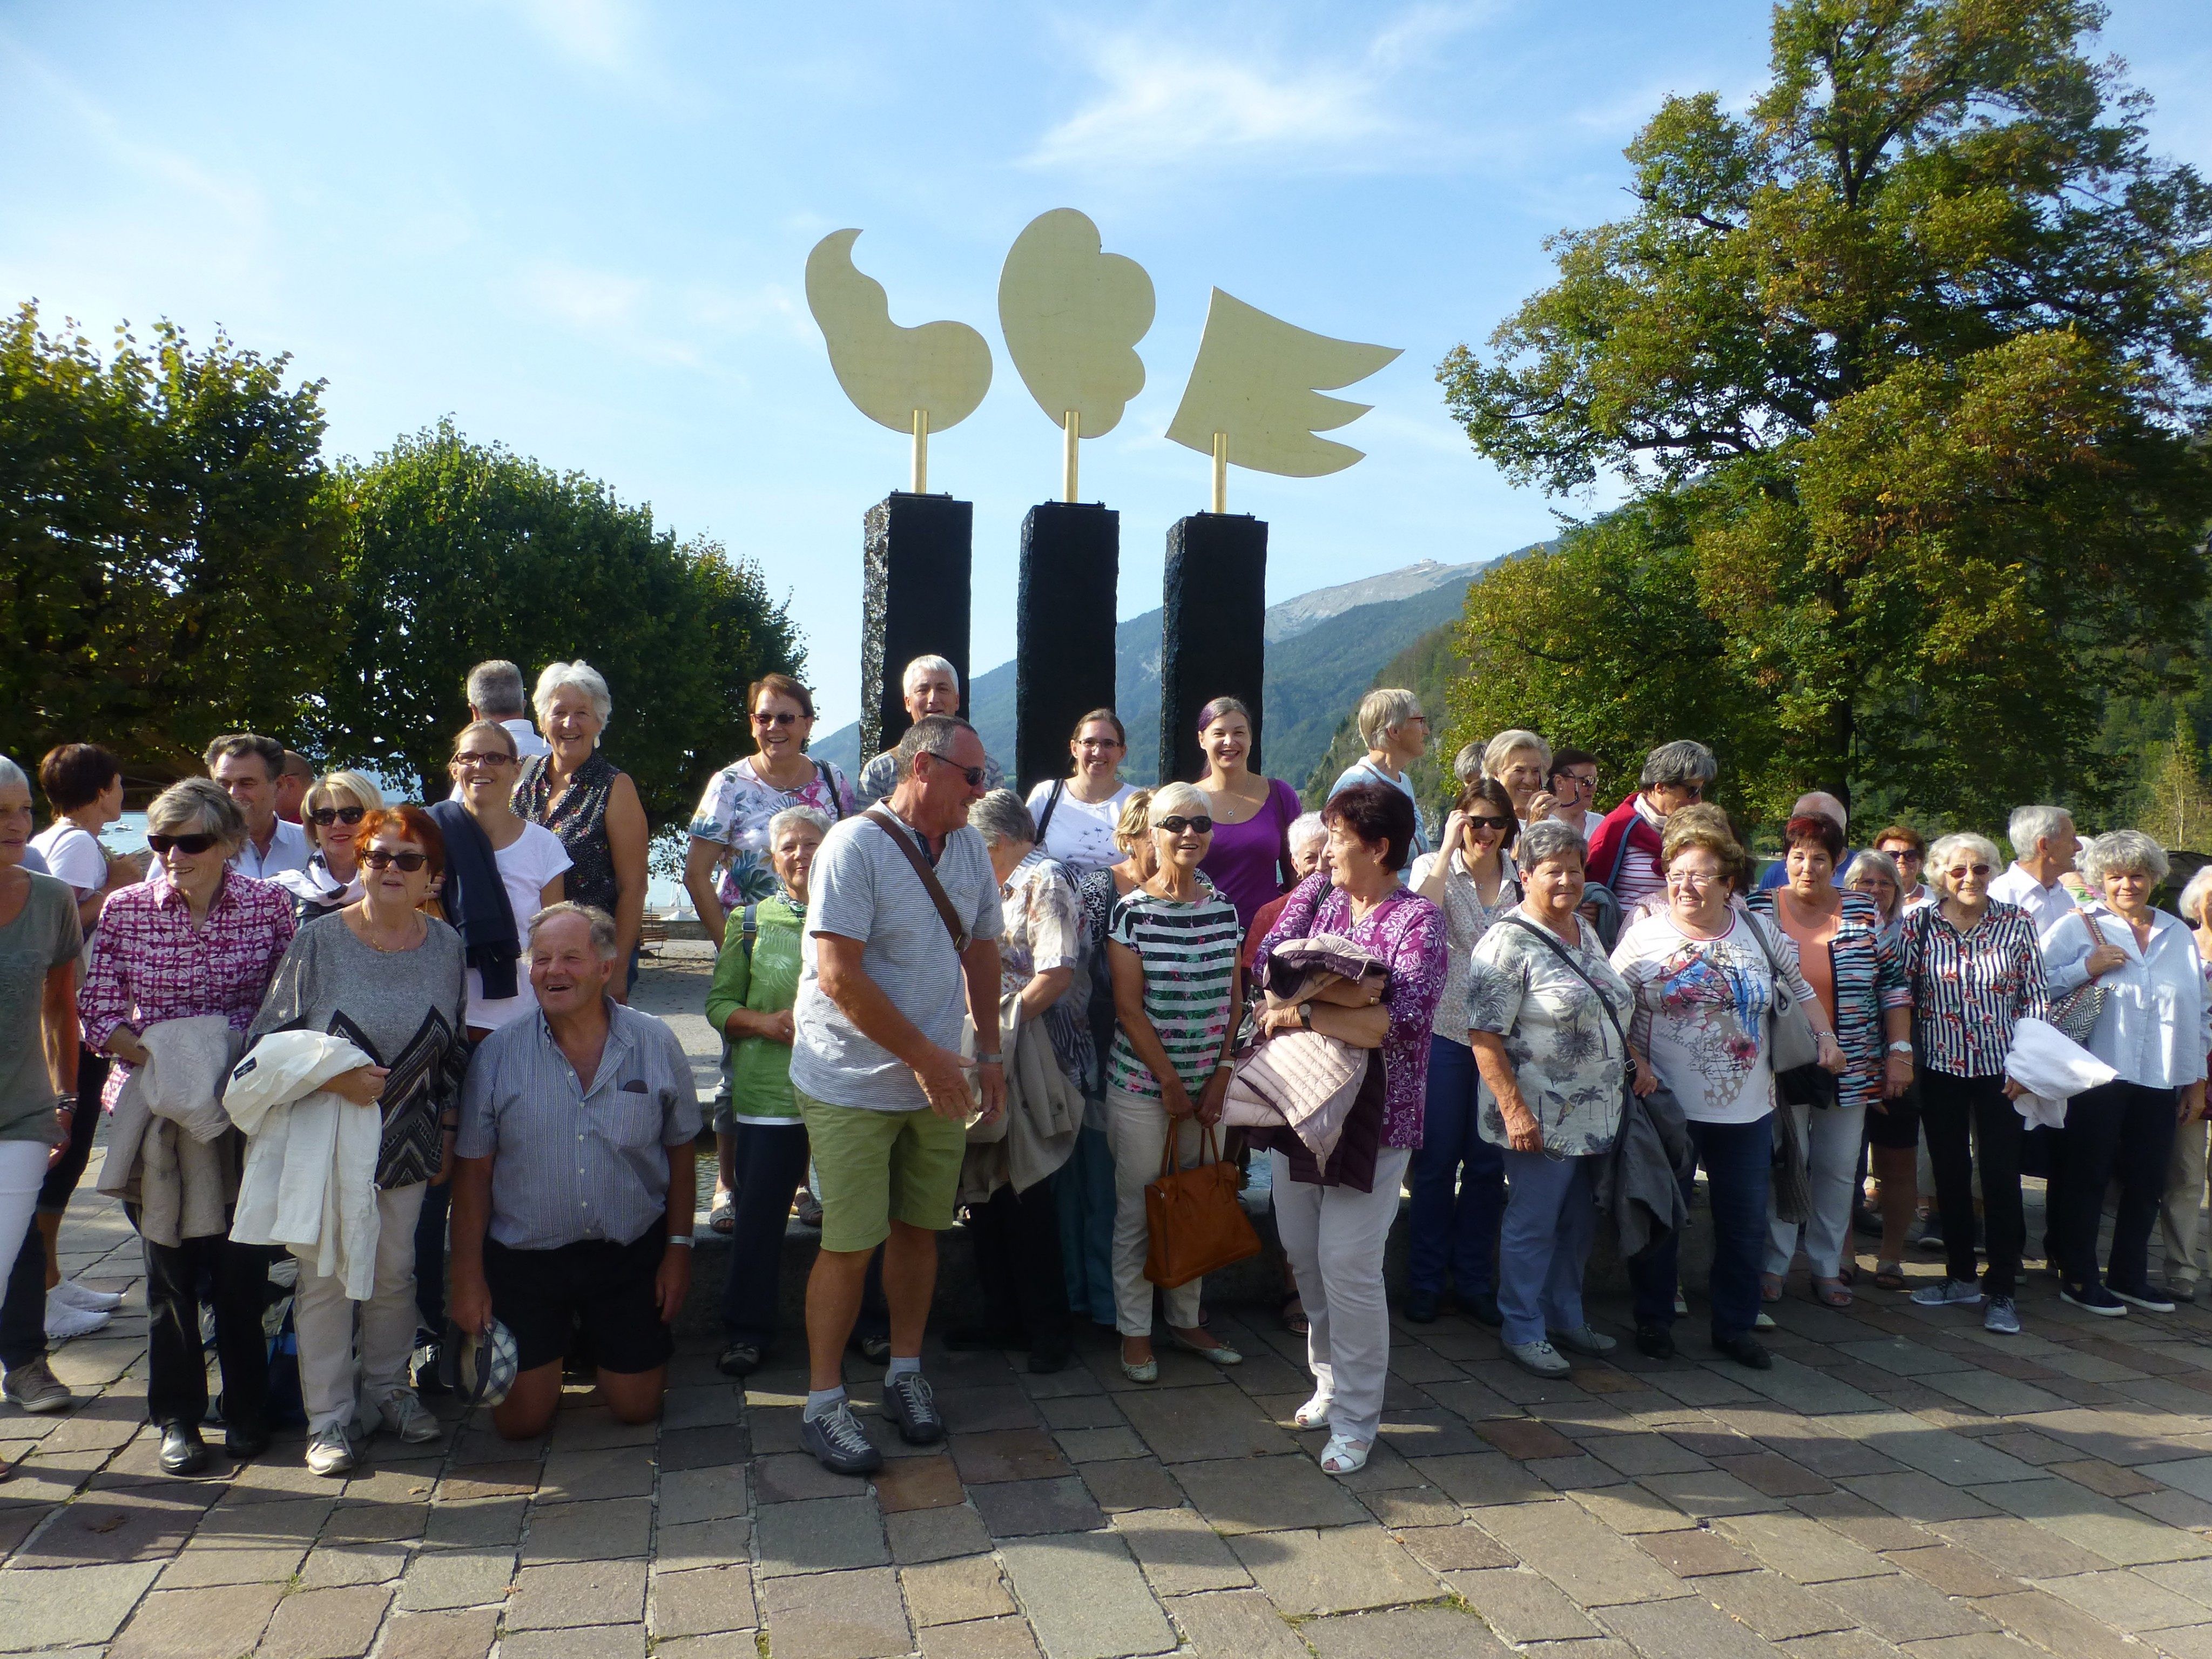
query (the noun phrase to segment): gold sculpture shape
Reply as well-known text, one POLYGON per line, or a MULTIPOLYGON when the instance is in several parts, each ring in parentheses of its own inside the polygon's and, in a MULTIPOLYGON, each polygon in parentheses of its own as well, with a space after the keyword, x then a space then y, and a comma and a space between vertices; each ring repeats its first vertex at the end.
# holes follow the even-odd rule
POLYGON ((866 416, 896 430, 912 432, 914 445, 913 492, 926 493, 927 434, 952 427, 975 410, 989 388, 992 369, 990 349, 981 333, 963 323, 941 319, 908 328, 892 323, 885 289, 854 266, 850 250, 861 232, 849 228, 834 232, 815 245, 807 261, 805 283, 809 307, 823 335, 836 376, 848 397, 866 416))
POLYGON ((1079 210, 1060 208, 1038 216, 1018 236, 1004 262, 999 289, 1000 318, 1008 351, 1030 392, 1046 415, 1064 429, 1063 500, 1077 499, 1078 441, 1111 431, 1146 382, 1145 368, 1134 348, 1149 330, 1156 312, 1153 285, 1143 267, 1125 256, 1105 253, 1096 223, 1079 210))
POLYGON ((1224 512, 1227 464, 1292 477, 1320 476, 1343 470, 1363 458, 1364 452, 1313 434, 1344 427, 1372 406, 1320 395, 1367 378, 1401 355, 1401 349, 1338 339, 1302 329, 1267 314, 1214 288, 1195 364, 1167 437, 1213 457, 1213 512, 1224 512))

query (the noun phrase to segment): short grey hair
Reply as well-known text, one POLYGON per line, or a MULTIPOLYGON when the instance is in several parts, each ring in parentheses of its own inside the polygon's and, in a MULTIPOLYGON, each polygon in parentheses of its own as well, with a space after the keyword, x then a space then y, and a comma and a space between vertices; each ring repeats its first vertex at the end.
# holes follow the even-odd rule
POLYGON ((522 672, 516 664, 507 659, 486 659, 471 667, 465 679, 465 694, 467 703, 485 716, 500 719, 523 717, 526 712, 522 672))
POLYGON ((1321 814, 1316 811, 1308 811, 1293 819, 1286 832, 1286 838, 1295 855, 1301 848, 1327 839, 1327 827, 1321 814))
POLYGON ((602 961, 611 960, 617 956, 617 934, 614 919, 605 909, 566 899, 539 909, 530 918, 529 927, 533 940, 543 927, 551 921, 571 915, 582 918, 588 925, 592 948, 602 961))
POLYGON ((766 831, 768 845, 772 850, 785 830, 795 824, 810 824, 824 836, 833 826, 832 817, 820 809, 805 805, 793 805, 781 810, 769 819, 766 831))
POLYGON ((2006 834, 2017 860, 2033 856, 2037 842, 2054 838, 2074 822, 2069 810, 2051 805, 2027 805, 2015 807, 2009 817, 2006 834))
POLYGON ((1903 900, 1905 886, 1900 872, 1895 861, 1889 854, 1872 849, 1864 849, 1854 855, 1845 873, 1843 884, 1847 890, 1863 890, 1865 884, 1861 877, 1879 877, 1891 883, 1893 894, 1889 907, 1882 911, 1885 922, 1893 920, 1895 908, 1903 900))
POLYGON ((1552 817, 1533 823, 1520 834, 1513 853, 1516 867, 1525 874, 1544 862, 1571 852, 1577 863, 1587 864, 1587 844, 1583 836, 1571 826, 1552 817))
POLYGON ((960 676, 955 665, 945 657, 936 654, 923 654, 912 659, 906 665, 902 675, 902 692, 910 690, 917 678, 924 675, 942 673, 951 678, 957 691, 960 685, 960 676))
POLYGON ((2134 872, 2148 875, 2154 886, 2166 880, 2172 866, 2163 848, 2150 836, 2132 829, 2118 829, 2093 838, 2086 844, 2078 862, 2081 875, 2092 884, 2099 886, 2109 873, 2134 872))
POLYGON ((898 777, 912 775, 915 758, 927 752, 945 759, 942 750, 957 732, 975 730, 969 722, 955 715, 934 714, 923 716, 908 728, 893 750, 898 777))
POLYGON ((535 714, 542 722, 555 696, 563 689, 574 689, 586 696, 603 726, 611 720, 613 706, 611 692, 604 678, 585 660, 580 659, 570 662, 553 661, 540 673, 532 700, 535 714))
POLYGON ((1718 765, 1713 752, 1705 744, 1693 739, 1678 739, 1660 745, 1649 751, 1638 779, 1639 791, 1663 786, 1692 783, 1710 785, 1717 775, 1718 765))
POLYGON ((1382 747, 1385 733, 1422 712, 1419 698, 1410 690, 1403 688, 1382 688, 1370 691, 1358 705, 1356 720, 1362 740, 1370 749, 1382 747))
POLYGON ((1482 765, 1486 747, 1480 743, 1471 742, 1461 747, 1455 757, 1453 766, 1455 775, 1462 787, 1475 781, 1483 775, 1482 765))
POLYGON ((1940 894, 1949 895, 1953 892, 1946 879, 1950 861, 1961 854, 1972 854, 1990 865, 1994 872, 2002 862, 1998 848, 1986 837, 1972 832, 1960 832, 1941 837, 1929 850, 1924 868, 1924 878, 1940 894))
POLYGON ((1485 747, 1482 758, 1482 775, 1496 778, 1512 753, 1523 750, 1534 750, 1540 757, 1540 763, 1547 772, 1551 763, 1551 750, 1546 740, 1538 733, 1529 730, 1515 728, 1501 732, 1492 738, 1485 747))
POLYGON ((29 778, 13 759, 0 754, 0 789, 20 786, 28 792, 30 786, 29 778))
POLYGON ((1848 829, 1849 810, 1840 798, 1826 790, 1812 790, 1802 794, 1793 805, 1791 817, 1815 816, 1831 818, 1841 829, 1848 829))
POLYGON ((210 779, 195 777, 183 780, 158 794, 147 809, 147 831, 160 834, 206 834, 234 849, 245 841, 248 829, 242 811, 224 787, 210 779))
POLYGON ((2212 862, 2201 866, 2189 879, 2181 892, 2177 907, 2183 918, 2195 925, 2202 925, 2202 912, 2206 898, 2212 894, 2212 862))
POLYGON ((1212 804, 1204 792, 1188 782, 1172 781, 1158 787, 1152 793, 1147 805, 1147 827, 1156 826, 1162 818, 1172 816, 1212 816, 1212 804))
POLYGON ((1033 817, 1021 798, 1012 789, 1003 787, 989 792, 969 806, 968 825, 979 832, 988 846, 1014 844, 1035 845, 1038 838, 1033 817))

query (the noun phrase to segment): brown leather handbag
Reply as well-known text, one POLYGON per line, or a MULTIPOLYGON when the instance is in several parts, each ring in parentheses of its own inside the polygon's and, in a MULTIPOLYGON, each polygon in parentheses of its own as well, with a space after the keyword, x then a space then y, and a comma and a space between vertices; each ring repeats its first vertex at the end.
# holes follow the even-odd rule
POLYGON ((1171 1122, 1164 1149, 1160 1177, 1144 1189, 1148 1233, 1146 1279, 1164 1288, 1175 1288, 1259 1253, 1262 1246, 1237 1197, 1242 1175, 1236 1164, 1222 1160, 1213 1125, 1204 1126, 1200 1161, 1189 1170, 1177 1170, 1176 1151, 1180 1124, 1171 1122))

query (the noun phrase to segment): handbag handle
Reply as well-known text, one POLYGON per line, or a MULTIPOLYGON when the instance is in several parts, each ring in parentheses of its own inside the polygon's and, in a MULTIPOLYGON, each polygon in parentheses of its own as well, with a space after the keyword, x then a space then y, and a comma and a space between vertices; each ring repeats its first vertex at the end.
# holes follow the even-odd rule
MULTIPOLYGON (((1160 1176, 1163 1180, 1179 1172, 1176 1149, 1179 1136, 1177 1126, 1172 1122, 1164 1143, 1160 1176)), ((1218 1163, 1221 1159, 1213 1123, 1201 1124, 1202 1132, 1200 1154, 1195 1165, 1218 1163)))
POLYGON ((1770 970, 1773 999, 1771 1012, 1772 1018, 1786 1016, 1795 1006, 1796 1000, 1788 987, 1782 968, 1765 929, 1759 924, 1765 919, 1759 912, 1747 910, 1746 914, 1750 928, 1758 942, 1770 970))

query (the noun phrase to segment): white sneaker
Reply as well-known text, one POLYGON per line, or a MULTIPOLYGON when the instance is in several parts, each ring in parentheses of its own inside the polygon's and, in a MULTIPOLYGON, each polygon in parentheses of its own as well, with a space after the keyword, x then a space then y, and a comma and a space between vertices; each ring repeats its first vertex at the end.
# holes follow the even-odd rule
POLYGON ((413 1391, 401 1389, 385 1397, 378 1405, 381 1423, 404 1443, 416 1445, 438 1441, 442 1432, 441 1425, 413 1391))
POLYGON ((73 1279, 64 1279, 46 1293, 50 1304, 58 1300, 66 1305, 95 1312, 112 1312, 119 1308, 125 1299, 122 1294, 91 1289, 73 1279))
POLYGON ((306 1455, 306 1464, 311 1472, 319 1476, 334 1477, 347 1474, 355 1468, 356 1459, 343 1426, 335 1425, 315 1434, 310 1440, 306 1455))
POLYGON ((99 1330, 110 1322, 112 1316, 107 1311, 95 1311, 59 1302, 49 1295, 45 1309, 44 1322, 45 1334, 51 1340, 64 1340, 99 1330))

